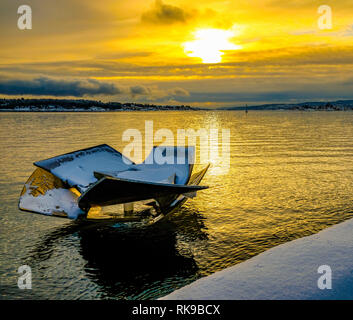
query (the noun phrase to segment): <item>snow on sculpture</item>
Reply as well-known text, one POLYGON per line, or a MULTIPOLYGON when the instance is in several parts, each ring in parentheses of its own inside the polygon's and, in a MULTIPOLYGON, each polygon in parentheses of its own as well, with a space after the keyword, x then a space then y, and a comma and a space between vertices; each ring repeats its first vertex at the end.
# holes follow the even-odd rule
POLYGON ((93 147, 76 151, 33 163, 37 168, 32 174, 24 186, 19 201, 19 209, 46 215, 64 217, 72 219, 103 220, 109 219, 117 221, 147 224, 155 223, 179 207, 189 198, 195 196, 197 191, 208 188, 199 184, 209 168, 209 164, 198 173, 192 174, 194 160, 195 148, 191 147, 159 146, 152 149, 151 153, 143 163, 136 164, 108 145, 104 144, 93 147), (173 155, 160 164, 153 161, 156 155, 173 155))

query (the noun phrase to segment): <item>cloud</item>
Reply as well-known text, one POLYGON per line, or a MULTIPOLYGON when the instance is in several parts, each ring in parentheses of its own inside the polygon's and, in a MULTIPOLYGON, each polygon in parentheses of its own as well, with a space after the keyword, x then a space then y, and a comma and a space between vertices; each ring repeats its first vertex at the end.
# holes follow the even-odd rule
POLYGON ((181 97, 182 96, 187 97, 185 96, 190 96, 190 93, 186 90, 182 88, 176 87, 178 88, 175 88, 169 91, 169 94, 173 96, 177 96, 181 97))
POLYGON ((150 92, 151 91, 147 88, 141 85, 138 85, 130 87, 130 93, 133 95, 148 95, 150 92))
POLYGON ((21 95, 66 96, 72 96, 76 97, 100 95, 114 95, 122 93, 122 90, 115 85, 116 84, 102 82, 93 79, 81 80, 68 80, 54 79, 43 77, 30 80, 10 80, 0 81, 0 93, 8 95, 21 95))
MULTIPOLYGON (((325 86, 325 90, 320 90, 321 85, 317 83, 306 84, 305 87, 299 84, 291 83, 293 89, 288 89, 288 85, 284 85, 282 89, 279 84, 269 85, 264 92, 256 89, 254 84, 253 90, 246 89, 235 91, 213 92, 192 92, 190 97, 181 97, 178 99, 179 103, 183 103, 190 104, 206 102, 214 106, 225 104, 229 104, 238 105, 242 102, 249 104, 268 103, 288 103, 292 101, 298 102, 296 101, 325 100, 353 99, 353 97, 350 90, 343 87, 341 82, 333 82, 325 86)), ((346 85, 350 88, 352 88, 352 84, 347 81, 346 85)))
POLYGON ((160 0, 156 0, 153 8, 150 10, 142 14, 141 19, 144 22, 156 24, 167 24, 180 23, 185 23, 190 16, 191 15, 187 13, 182 9, 172 5, 165 4, 160 0))
POLYGON ((292 35, 312 35, 330 37, 335 37, 333 38, 342 37, 349 37, 353 36, 353 24, 350 24, 344 29, 337 31, 327 30, 311 29, 297 30, 289 33, 292 35))
POLYGON ((349 37, 353 36, 353 24, 352 24, 348 26, 343 33, 343 36, 348 37, 349 37))
MULTIPOLYGON (((224 53, 229 62, 214 65, 202 64, 185 64, 179 63, 171 64, 141 64, 105 59, 69 60, 50 62, 42 61, 27 63, 0 64, 0 80, 6 77, 19 79, 30 78, 39 78, 44 75, 54 79, 70 77, 72 79, 104 79, 111 78, 103 83, 119 81, 119 87, 126 86, 125 91, 130 92, 130 86, 141 84, 140 79, 149 79, 155 83, 161 83, 175 79, 181 80, 194 79, 223 79, 229 77, 266 77, 270 79, 274 76, 299 77, 305 76, 315 78, 324 76, 328 79, 335 77, 344 77, 351 72, 353 61, 353 45, 339 46, 333 46, 326 44, 309 44, 305 46, 296 46, 277 49, 242 51, 224 53)), ((174 87, 184 87, 190 90, 186 84, 176 83, 174 87)), ((152 84, 145 83, 150 89, 152 84)))

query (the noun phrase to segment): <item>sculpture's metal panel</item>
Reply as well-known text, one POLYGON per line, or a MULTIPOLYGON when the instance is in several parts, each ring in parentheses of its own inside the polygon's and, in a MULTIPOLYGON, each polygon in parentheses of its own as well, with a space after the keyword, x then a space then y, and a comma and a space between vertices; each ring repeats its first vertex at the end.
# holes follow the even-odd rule
POLYGON ((107 176, 98 181, 98 182, 90 186, 87 190, 78 200, 80 208, 87 209, 92 205, 96 205, 103 206, 149 199, 154 199, 173 194, 181 194, 204 189, 208 187, 192 185, 194 186, 146 182, 115 178, 107 176))
POLYGON ((195 159, 195 148, 191 146, 155 146, 149 155, 143 163, 135 166, 138 169, 144 171, 155 169, 159 170, 161 169, 166 170, 170 170, 171 173, 175 173, 175 184, 182 185, 186 185, 190 177, 193 167, 195 159))
POLYGON ((77 219, 77 217, 86 213, 78 207, 77 200, 80 194, 77 190, 69 189, 67 185, 49 172, 38 167, 32 174, 26 183, 22 190, 19 202, 19 207, 21 210, 33 212, 47 215, 64 217, 73 219, 77 219))
POLYGON ((33 163, 37 166, 48 171, 66 183, 71 187, 76 187, 81 192, 87 189, 90 184, 94 183, 98 180, 94 175, 94 171, 123 171, 129 169, 133 163, 119 152, 109 146, 104 144, 90 148, 80 150, 33 163))

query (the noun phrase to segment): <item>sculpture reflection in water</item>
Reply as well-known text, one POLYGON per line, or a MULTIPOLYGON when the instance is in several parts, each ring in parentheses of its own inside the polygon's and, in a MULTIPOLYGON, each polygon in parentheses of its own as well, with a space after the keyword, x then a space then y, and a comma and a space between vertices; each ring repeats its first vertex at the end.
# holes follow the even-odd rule
MULTIPOLYGON (((46 235, 27 259, 27 263, 32 266, 39 274, 36 278, 45 278, 46 274, 55 274, 60 278, 60 270, 72 268, 70 259, 61 259, 61 265, 51 265, 50 260, 53 254, 57 254, 58 246, 76 243, 75 248, 83 259, 85 276, 96 285, 97 294, 91 292, 85 296, 85 290, 92 290, 88 288, 80 287, 80 293, 70 294, 71 298, 84 298, 89 297, 123 299, 154 299, 167 294, 191 282, 199 277, 198 267, 193 257, 192 251, 181 248, 178 243, 180 238, 190 242, 198 241, 203 242, 207 240, 203 218, 196 210, 189 208, 183 208, 172 218, 150 226, 134 228, 127 228, 122 224, 113 228, 103 223, 83 222, 73 222, 46 235), (47 270, 52 268, 56 270, 47 270)), ((72 275, 73 280, 77 275, 73 267, 72 275)), ((67 279, 70 283, 72 279, 67 279)))

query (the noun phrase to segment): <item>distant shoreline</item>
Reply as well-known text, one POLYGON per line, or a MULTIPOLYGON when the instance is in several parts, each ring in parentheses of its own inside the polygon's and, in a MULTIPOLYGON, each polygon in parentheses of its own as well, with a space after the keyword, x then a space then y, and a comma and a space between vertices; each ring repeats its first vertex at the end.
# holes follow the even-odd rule
POLYGON ((342 100, 327 102, 307 102, 292 104, 288 104, 284 103, 280 104, 269 104, 233 107, 209 108, 192 107, 188 105, 161 105, 137 103, 104 102, 100 101, 80 99, 27 99, 23 98, 15 99, 0 98, 0 112, 89 112, 118 112, 141 111, 209 111, 276 111, 353 111, 353 100, 342 100))
POLYGON ((336 101, 319 101, 285 104, 287 103, 277 104, 268 104, 248 106, 222 108, 222 110, 235 111, 240 111, 271 110, 284 110, 307 111, 346 111, 353 110, 353 100, 338 100, 336 101))
POLYGON ((139 110, 125 109, 127 110, 106 110, 102 111, 90 110, 18 110, 4 109, 0 109, 0 113, 7 113, 5 112, 12 113, 105 113, 112 112, 116 113, 123 112, 147 112, 168 111, 191 111, 189 112, 198 111, 207 111, 207 109, 201 109, 195 110, 197 109, 185 110, 171 109, 165 110, 161 109, 139 110))
POLYGON ((78 100, 62 99, 26 99, 22 98, 18 99, 8 99, 2 98, 0 101, 0 112, 112 112, 135 111, 191 111, 204 110, 204 109, 192 107, 187 105, 157 105, 153 104, 131 103, 109 102, 105 102, 90 100, 86 100, 82 99, 78 100))
MULTIPOLYGON (((191 109, 187 110, 175 109, 161 109, 135 110, 131 109, 119 110, 105 110, 101 111, 91 110, 18 110, 4 109, 0 109, 0 113, 109 113, 130 112, 149 112, 172 111, 187 111, 192 112, 199 111, 203 111, 220 112, 224 111, 237 112, 243 112, 244 114, 245 109, 205 109, 207 108, 201 109, 191 109)), ((353 111, 353 109, 337 110, 331 110, 317 109, 311 108, 313 109, 252 109, 254 110, 249 109, 247 110, 252 112, 263 111, 288 111, 295 112, 293 111, 308 112, 346 112, 353 111)))

